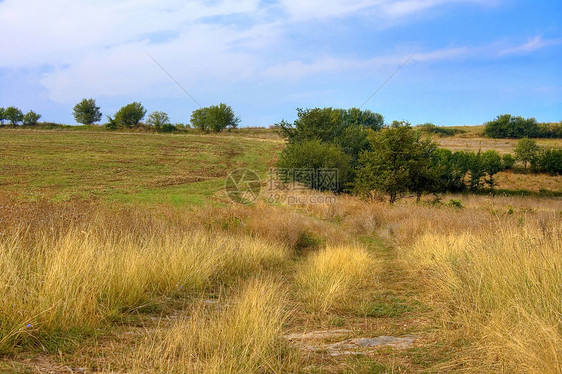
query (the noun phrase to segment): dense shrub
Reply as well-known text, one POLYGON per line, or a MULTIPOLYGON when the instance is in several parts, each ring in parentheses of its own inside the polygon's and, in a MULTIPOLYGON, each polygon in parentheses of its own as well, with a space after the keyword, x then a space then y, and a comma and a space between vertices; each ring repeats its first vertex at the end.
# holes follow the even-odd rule
POLYGON ((552 175, 558 175, 562 174, 562 149, 546 149, 539 152, 533 165, 537 170, 541 171, 546 172, 552 175))
POLYGON ((519 116, 513 116, 509 114, 505 114, 497 117, 495 120, 487 122, 485 125, 484 135, 493 138, 522 138, 526 137, 531 138, 562 138, 562 122, 558 123, 538 123, 535 118, 530 118, 526 119, 519 116))
POLYGON ((146 113, 146 109, 142 105, 140 102, 133 102, 119 109, 119 110, 115 115, 114 119, 117 125, 127 127, 132 127, 137 126, 144 117, 146 113))
POLYGON ((231 107, 223 103, 222 104, 201 108, 200 108, 192 112, 191 119, 190 121, 192 126, 203 131, 212 131, 219 132, 225 129, 230 129, 237 128, 240 121, 239 117, 237 117, 231 107))

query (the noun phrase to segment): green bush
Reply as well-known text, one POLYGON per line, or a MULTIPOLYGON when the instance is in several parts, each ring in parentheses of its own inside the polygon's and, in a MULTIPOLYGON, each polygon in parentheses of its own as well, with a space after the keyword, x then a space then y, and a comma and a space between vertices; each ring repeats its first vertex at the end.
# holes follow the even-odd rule
POLYGON ((552 175, 558 175, 562 174, 562 149, 547 149, 540 152, 537 157, 536 162, 537 170, 546 172, 552 175))
POLYGON ((137 126, 144 117, 146 113, 146 109, 142 105, 140 102, 133 102, 119 109, 119 111, 115 114, 114 119, 118 126, 132 127, 137 126))
MULTIPOLYGON (((332 188, 336 191, 342 191, 351 180, 350 156, 344 153, 339 146, 328 143, 324 143, 319 140, 309 140, 301 142, 288 144, 281 154, 277 165, 279 169, 300 170, 310 170, 315 173, 322 169, 337 169, 338 173, 338 178, 337 185, 332 188)), ((311 175, 308 172, 289 173, 291 178, 308 186, 317 189, 333 189, 325 186, 314 181, 314 174, 312 182, 310 179, 311 175)))
POLYGON ((484 135, 493 138, 519 138, 528 137, 532 138, 539 136, 539 129, 538 124, 535 118, 530 118, 526 119, 520 116, 513 116, 509 114, 499 115, 495 120, 486 123, 485 126, 484 135))
POLYGON ((516 159, 510 154, 504 154, 502 157, 503 168, 506 170, 509 169, 511 169, 515 163, 516 159))
POLYGON ((225 129, 237 128, 240 120, 235 114, 231 107, 223 103, 213 106, 201 108, 194 111, 192 113, 190 121, 192 126, 205 132, 210 131, 220 132, 225 129))

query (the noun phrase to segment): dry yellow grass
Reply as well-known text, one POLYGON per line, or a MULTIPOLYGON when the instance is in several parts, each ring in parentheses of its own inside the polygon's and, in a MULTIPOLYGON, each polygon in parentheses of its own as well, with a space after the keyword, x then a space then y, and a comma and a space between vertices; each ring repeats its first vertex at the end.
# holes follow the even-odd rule
POLYGON ((444 308, 444 328, 458 338, 471 340, 472 346, 463 351, 456 360, 443 366, 444 371, 453 369, 450 365, 463 363, 470 372, 551 373, 562 373, 562 261, 562 225, 558 214, 553 214, 546 218, 520 223, 504 220, 491 227, 482 226, 479 231, 470 233, 461 231, 447 234, 428 231, 420 236, 406 253, 407 260, 411 267, 421 272, 428 281, 428 288, 436 292, 436 299, 444 308))
POLYGON ((337 247, 328 247, 318 252, 312 253, 301 266, 296 275, 296 289, 312 311, 317 312, 326 312, 334 308, 341 308, 354 299, 354 293, 370 284, 371 288, 374 283, 379 265, 372 256, 365 248, 358 246, 339 246, 337 247))
POLYGON ((286 307, 287 296, 284 288, 278 281, 268 276, 252 279, 225 305, 219 306, 218 310, 212 310, 203 304, 196 305, 190 312, 162 334, 150 334, 140 348, 132 363, 134 373, 152 372, 157 373, 271 373, 289 372, 299 356, 291 356, 286 343, 282 341, 283 324, 290 312, 286 307))
POLYGON ((23 226, 19 232, 4 235, 0 244, 0 323, 0 349, 7 349, 22 341, 30 342, 56 332, 96 326, 102 320, 122 312, 148 304, 160 302, 163 298, 176 294, 188 294, 211 285, 231 283, 241 277, 245 277, 267 268, 280 267, 288 257, 289 251, 280 246, 246 236, 211 235, 201 231, 180 231, 161 228, 160 233, 141 238, 125 234, 115 235, 111 232, 111 221, 107 221, 103 227, 81 230, 70 228, 66 233, 58 235, 47 231, 37 231, 23 226))

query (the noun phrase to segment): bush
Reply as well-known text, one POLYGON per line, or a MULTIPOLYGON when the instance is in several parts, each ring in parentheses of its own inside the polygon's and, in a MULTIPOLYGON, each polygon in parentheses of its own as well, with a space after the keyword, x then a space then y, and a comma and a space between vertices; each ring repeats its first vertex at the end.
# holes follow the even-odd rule
POLYGON ((34 126, 32 125, 37 125, 38 120, 41 118, 41 115, 34 112, 34 111, 30 111, 24 115, 22 119, 23 123, 23 125, 34 126))
POLYGON ((165 133, 169 133, 177 131, 177 129, 175 125, 169 123, 165 123, 157 130, 160 132, 165 133))
POLYGON ((96 103, 94 99, 90 98, 91 99, 84 99, 73 107, 73 115, 76 121, 81 124, 90 125, 100 121, 102 117, 102 113, 100 111, 100 107, 96 106, 96 103))
POLYGON ((146 113, 146 109, 142 105, 140 102, 134 102, 122 107, 116 114, 114 118, 117 125, 122 126, 129 127, 137 126, 144 117, 146 113))
POLYGON ((502 157, 503 168, 507 170, 512 168, 516 160, 511 154, 504 154, 502 157))
POLYGON ((453 136, 461 131, 458 131, 460 130, 444 127, 439 127, 431 123, 426 123, 424 124, 416 126, 421 129, 421 130, 430 134, 437 134, 441 136, 453 136))
POLYGON ((505 114, 497 117, 495 120, 487 122, 485 125, 484 135, 493 138, 520 138, 527 137, 531 138, 539 136, 539 127, 535 118, 530 118, 526 119, 519 116, 513 116, 509 114, 505 114))
POLYGON ((536 165, 538 170, 546 172, 552 175, 558 175, 562 174, 562 149, 546 149, 539 153, 536 159, 536 165))
MULTIPOLYGON (((161 131, 162 127, 170 124, 169 117, 167 113, 159 111, 155 111, 150 114, 147 119, 147 124, 154 126, 157 131, 161 131)), ((166 132, 171 132, 169 131, 163 131, 166 132)))
POLYGON ((219 132, 227 128, 231 129, 237 127, 240 121, 240 120, 234 113, 233 109, 229 106, 223 103, 222 104, 198 109, 192 112, 191 119, 191 125, 196 128, 206 132, 211 131, 219 132))
POLYGON ((0 108, 0 125, 3 125, 5 120, 6 120, 5 113, 5 109, 1 107, 0 108))
POLYGON ((351 172, 349 155, 344 153, 339 146, 328 143, 323 143, 318 140, 310 140, 301 142, 290 144, 284 149, 277 164, 278 168, 285 169, 297 170, 297 172, 291 174, 288 178, 303 183, 309 187, 320 190, 331 189, 337 191, 341 191, 350 181, 351 172), (319 183, 317 173, 322 169, 338 169, 338 180, 336 186, 319 183), (299 170, 313 170, 314 176, 306 172, 300 173, 299 170))

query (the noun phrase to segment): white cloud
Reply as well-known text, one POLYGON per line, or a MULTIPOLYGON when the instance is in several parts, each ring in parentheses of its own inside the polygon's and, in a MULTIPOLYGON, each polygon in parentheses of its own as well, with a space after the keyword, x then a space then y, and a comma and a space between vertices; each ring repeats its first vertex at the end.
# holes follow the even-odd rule
POLYGON ((557 39, 545 40, 540 36, 536 36, 529 41, 522 44, 512 47, 510 47, 500 50, 498 54, 500 56, 515 54, 525 54, 533 52, 544 48, 562 44, 562 39, 557 39))

